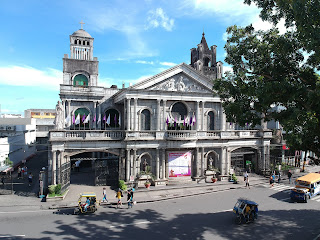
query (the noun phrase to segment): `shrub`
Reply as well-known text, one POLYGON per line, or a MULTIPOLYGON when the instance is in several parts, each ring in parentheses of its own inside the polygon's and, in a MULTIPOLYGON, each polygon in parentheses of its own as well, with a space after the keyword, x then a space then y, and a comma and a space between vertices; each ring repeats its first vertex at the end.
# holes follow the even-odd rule
POLYGON ((49 185, 48 190, 49 190, 49 194, 54 194, 55 193, 55 189, 56 185, 49 185))
POLYGON ((124 181, 125 180, 119 180, 119 188, 124 191, 128 190, 127 189, 127 186, 124 181))
POLYGON ((55 194, 61 194, 61 184, 57 184, 55 187, 55 194))

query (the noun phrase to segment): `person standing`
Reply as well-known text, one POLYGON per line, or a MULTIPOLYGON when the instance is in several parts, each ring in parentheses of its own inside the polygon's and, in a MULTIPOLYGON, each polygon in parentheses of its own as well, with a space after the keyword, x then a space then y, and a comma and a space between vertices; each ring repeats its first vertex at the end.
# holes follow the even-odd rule
POLYGON ((133 194, 132 190, 128 190, 127 195, 128 209, 131 208, 132 208, 133 204, 133 194))
POLYGON ((22 170, 20 166, 18 168, 18 179, 22 178, 21 177, 21 174, 22 170))
POLYGON ((278 178, 278 184, 280 184, 281 178, 281 171, 279 171, 278 178))
POLYGON ((103 191, 103 200, 101 201, 106 202, 104 201, 108 202, 106 189, 104 186, 103 191))
POLYGON ((290 170, 289 169, 288 174, 289 184, 291 184, 291 180, 292 174, 290 170))
POLYGON ((249 179, 249 175, 247 173, 246 180, 246 189, 248 187, 250 190, 249 179))
POLYGON ((24 175, 27 176, 28 175, 27 171, 28 173, 28 169, 26 165, 24 168, 24 175))
POLYGON ((29 187, 31 186, 32 182, 32 178, 33 176, 31 172, 30 173, 28 177, 29 187))
POLYGON ((273 175, 270 175, 269 181, 270 183, 270 187, 273 187, 274 185, 273 175))

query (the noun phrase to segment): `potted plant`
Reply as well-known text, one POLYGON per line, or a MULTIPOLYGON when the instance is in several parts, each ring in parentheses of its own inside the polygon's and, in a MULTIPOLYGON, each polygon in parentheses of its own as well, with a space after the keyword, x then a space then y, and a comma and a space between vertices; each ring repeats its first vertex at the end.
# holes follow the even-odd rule
POLYGON ((217 179, 215 176, 211 178, 212 182, 213 183, 214 183, 218 180, 217 179))
POLYGON ((151 184, 148 179, 145 183, 145 187, 148 188, 149 188, 151 184))
POLYGON ((234 184, 237 184, 238 182, 237 178, 234 173, 233 175, 232 173, 232 180, 234 184))

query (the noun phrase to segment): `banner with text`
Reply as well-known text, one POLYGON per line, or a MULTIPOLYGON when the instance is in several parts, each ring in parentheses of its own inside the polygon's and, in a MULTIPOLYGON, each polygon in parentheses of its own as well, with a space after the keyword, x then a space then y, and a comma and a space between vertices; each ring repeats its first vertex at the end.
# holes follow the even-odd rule
POLYGON ((169 152, 168 155, 169 173, 169 177, 192 176, 191 175, 191 155, 192 157, 191 151, 187 151, 189 152, 169 152))

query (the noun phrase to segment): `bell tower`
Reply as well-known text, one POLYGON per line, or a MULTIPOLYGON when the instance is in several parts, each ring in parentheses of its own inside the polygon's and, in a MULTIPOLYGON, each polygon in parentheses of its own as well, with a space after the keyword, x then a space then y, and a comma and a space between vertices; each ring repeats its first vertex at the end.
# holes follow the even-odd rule
POLYGON ((71 85, 79 87, 97 86, 98 82, 98 59, 95 57, 93 57, 93 46, 94 38, 88 33, 83 29, 83 23, 81 20, 81 28, 73 33, 70 37, 70 59, 68 55, 69 54, 65 54, 63 60, 63 85, 71 85))
POLYGON ((191 66, 203 74, 211 79, 215 79, 223 77, 222 76, 222 62, 216 62, 216 50, 217 46, 215 45, 211 46, 210 50, 209 48, 205 38, 205 33, 203 32, 201 41, 197 46, 197 48, 192 48, 191 51, 191 66))

